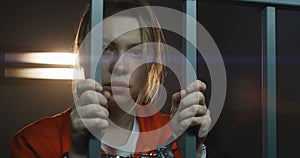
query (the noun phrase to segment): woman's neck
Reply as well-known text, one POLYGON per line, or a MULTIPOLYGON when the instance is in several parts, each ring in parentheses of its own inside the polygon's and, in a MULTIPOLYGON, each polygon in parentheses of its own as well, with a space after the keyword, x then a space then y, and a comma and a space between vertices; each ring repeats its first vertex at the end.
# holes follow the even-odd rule
POLYGON ((110 125, 109 127, 105 129, 105 133, 103 137, 103 140, 106 142, 110 142, 108 145, 114 147, 118 147, 123 146, 127 143, 133 129, 134 121, 134 116, 129 114, 124 111, 118 106, 113 105, 109 104, 108 109, 109 113, 109 119, 114 123, 110 123, 110 125), (128 132, 120 132, 120 128, 126 129, 124 130, 128 132), (117 137, 117 141, 114 141, 112 143, 111 140, 115 140, 117 137))
MULTIPOLYGON (((132 130, 134 121, 134 116, 130 114, 129 114, 122 109, 118 106, 114 105, 109 105, 108 108, 110 114, 109 115, 110 120, 115 124, 120 127, 124 129, 126 129, 130 131, 132 130)), ((132 106, 134 106, 133 104, 132 106)))

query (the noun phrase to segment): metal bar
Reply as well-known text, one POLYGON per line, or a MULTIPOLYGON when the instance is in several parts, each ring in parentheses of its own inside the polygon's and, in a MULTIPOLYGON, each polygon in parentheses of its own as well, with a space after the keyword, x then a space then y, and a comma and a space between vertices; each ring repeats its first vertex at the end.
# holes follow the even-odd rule
POLYGON ((238 1, 242 2, 257 3, 269 5, 275 5, 279 6, 277 5, 284 6, 291 6, 300 7, 300 0, 235 0, 238 1))
POLYGON ((276 138, 276 8, 268 6, 262 10, 262 120, 263 128, 262 126, 263 134, 263 158, 276 158, 277 154, 276 153, 277 149, 276 138))
MULTIPOLYGON (((101 51, 102 53, 102 27, 100 26, 103 19, 103 8, 104 4, 103 0, 91 0, 90 12, 91 20, 91 28, 90 53, 90 57, 89 76, 90 78, 94 78, 97 82, 101 83, 102 81, 102 77, 101 70, 102 63, 99 64, 99 55, 101 51), (98 67, 97 76, 96 74, 97 66, 98 67)), ((91 134, 90 135, 88 146, 88 157, 91 158, 101 158, 101 141, 99 140, 91 134)))
POLYGON ((102 65, 103 64, 99 63, 99 55, 101 51, 102 53, 102 25, 101 21, 103 20, 103 6, 104 1, 102 0, 91 0, 91 30, 91 34, 90 39, 91 37, 90 44, 90 64, 89 77, 92 78, 93 78, 100 83, 101 83, 102 78, 101 71, 96 71, 97 69, 102 70, 101 67, 102 65), (99 72, 101 73, 96 75, 96 72, 99 73, 99 72))
POLYGON ((90 135, 88 146, 88 158, 101 158, 101 141, 100 141, 92 135, 90 135))
MULTIPOLYGON (((186 57, 191 64, 195 71, 196 69, 196 58, 197 60, 196 52, 196 48, 191 44, 193 43, 191 42, 196 43, 197 31, 196 27, 197 7, 197 1, 195 0, 186 0, 184 4, 184 10, 187 15, 195 19, 194 21, 189 19, 190 18, 185 18, 187 19, 185 23, 185 29, 186 39, 190 39, 192 41, 185 40, 184 47, 185 45, 185 53, 186 57)), ((195 130, 191 129, 188 129, 183 135, 183 144, 182 157, 189 158, 195 158, 196 156, 196 134, 195 130)), ((186 86, 191 83, 193 82, 190 73, 193 73, 191 72, 186 72, 186 86)))
POLYGON ((5 65, 4 67, 5 59, 5 53, 1 52, 0 53, 0 79, 4 78, 5 77, 4 75, 5 69, 4 71, 5 65))

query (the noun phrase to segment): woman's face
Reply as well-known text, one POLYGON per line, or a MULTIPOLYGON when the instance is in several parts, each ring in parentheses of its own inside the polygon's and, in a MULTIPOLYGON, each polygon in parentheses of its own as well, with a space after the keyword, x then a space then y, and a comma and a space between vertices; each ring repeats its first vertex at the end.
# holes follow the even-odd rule
MULTIPOLYGON (((149 52, 143 51, 142 45, 142 38, 141 33, 139 29, 134 30, 118 36, 124 29, 133 28, 139 28, 140 24, 136 18, 128 16, 116 16, 108 19, 103 25, 103 47, 104 49, 102 57, 103 66, 102 67, 102 73, 103 83, 104 89, 110 91, 112 95, 110 99, 110 103, 116 103, 122 104, 126 104, 132 99, 136 100, 140 90, 144 89, 144 85, 147 77, 147 69, 146 64, 141 64, 146 61, 146 55, 149 55, 149 52)), ((121 106, 126 106, 124 105, 118 105, 121 106)))

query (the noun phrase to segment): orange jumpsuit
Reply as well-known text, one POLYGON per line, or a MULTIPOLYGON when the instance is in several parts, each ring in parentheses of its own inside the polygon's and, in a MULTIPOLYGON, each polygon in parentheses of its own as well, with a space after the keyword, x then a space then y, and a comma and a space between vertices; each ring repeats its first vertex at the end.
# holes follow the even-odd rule
MULTIPOLYGON (((41 119, 29 125, 17 133, 12 139, 10 143, 11 153, 11 158, 32 158, 36 157, 45 158, 62 158, 64 154, 68 153, 71 145, 70 132, 70 116, 71 108, 63 112, 54 116, 41 119)), ((137 144, 136 149, 138 151, 145 151, 145 153, 149 153, 148 149, 153 149, 153 145, 161 145, 160 142, 166 142, 171 135, 171 131, 167 124, 168 129, 163 131, 150 137, 140 134, 137 144)), ((165 125, 170 121, 170 116, 158 112, 152 116, 148 117, 138 117, 138 120, 140 131, 141 132, 151 131, 159 128, 165 125)), ((174 154, 176 158, 181 158, 180 153, 176 144, 177 143, 172 143, 172 149, 174 154)), ((153 153, 156 151, 151 151, 149 152, 153 153)))

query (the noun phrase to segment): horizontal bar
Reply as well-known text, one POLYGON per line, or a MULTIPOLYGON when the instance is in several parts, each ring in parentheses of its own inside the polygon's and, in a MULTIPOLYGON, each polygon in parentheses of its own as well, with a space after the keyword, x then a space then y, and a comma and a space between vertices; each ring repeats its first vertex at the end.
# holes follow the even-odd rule
POLYGON ((238 4, 242 5, 251 4, 265 6, 273 6, 286 8, 284 7, 290 7, 294 8, 300 7, 300 0, 199 0, 199 2, 212 3, 229 4, 238 4))
POLYGON ((243 2, 256 3, 263 4, 281 6, 293 6, 300 7, 300 0, 235 0, 238 1, 243 2))

